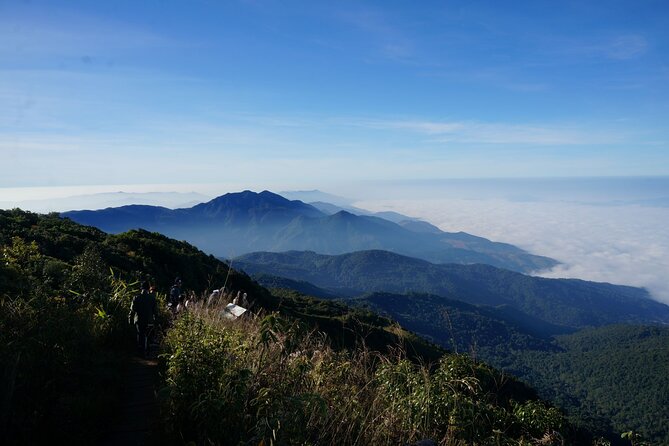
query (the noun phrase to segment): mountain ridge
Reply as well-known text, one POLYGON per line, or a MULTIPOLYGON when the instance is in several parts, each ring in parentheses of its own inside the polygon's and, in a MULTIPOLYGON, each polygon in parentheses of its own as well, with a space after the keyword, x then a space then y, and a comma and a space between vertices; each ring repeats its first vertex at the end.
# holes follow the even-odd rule
MULTIPOLYGON (((383 249, 439 263, 484 263, 524 272, 549 268, 558 264, 554 259, 530 254, 512 245, 492 241, 465 233, 446 233, 433 226, 426 231, 424 225, 417 231, 383 218, 371 215, 356 215, 344 209, 329 216, 315 207, 298 200, 289 200, 268 190, 257 193, 247 190, 239 193, 226 194, 190 208, 172 209, 147 206, 143 207, 126 206, 95 211, 73 211, 60 214, 79 223, 95 226, 107 232, 116 233, 139 228, 159 232, 171 237, 185 240, 216 256, 231 257, 255 251, 313 250, 326 254, 338 254, 370 249, 383 249)), ((407 224, 415 226, 415 220, 407 224)))
POLYGON ((412 292, 433 294, 478 305, 510 305, 516 309, 550 323, 572 328, 603 325, 616 322, 669 323, 669 306, 652 300, 645 289, 573 279, 552 279, 529 276, 483 264, 470 265, 438 264, 382 250, 371 250, 339 255, 323 255, 312 252, 289 251, 281 253, 263 252, 247 254, 236 260, 236 264, 250 274, 264 273, 307 282, 331 292, 348 290, 344 297, 352 297, 351 289, 359 295, 372 292, 405 293, 412 292))

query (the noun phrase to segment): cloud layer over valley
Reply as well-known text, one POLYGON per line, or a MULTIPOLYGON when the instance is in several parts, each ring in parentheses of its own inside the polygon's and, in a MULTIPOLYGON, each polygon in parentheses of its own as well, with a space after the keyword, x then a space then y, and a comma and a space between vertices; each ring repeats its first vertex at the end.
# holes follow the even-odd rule
POLYGON ((516 201, 500 198, 470 199, 446 198, 423 198, 425 199, 373 200, 358 202, 357 206, 375 211, 391 210, 425 219, 449 232, 463 231, 498 241, 511 243, 536 254, 548 256, 560 261, 561 265, 549 271, 537 273, 545 277, 581 279, 644 287, 658 300, 669 304, 669 233, 666 228, 669 217, 669 207, 652 207, 635 204, 621 204, 581 203, 565 201, 516 201))

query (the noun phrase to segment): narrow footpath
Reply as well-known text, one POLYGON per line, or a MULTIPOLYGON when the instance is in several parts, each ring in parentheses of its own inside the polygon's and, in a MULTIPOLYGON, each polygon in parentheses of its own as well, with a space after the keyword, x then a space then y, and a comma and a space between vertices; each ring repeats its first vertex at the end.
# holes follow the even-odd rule
POLYGON ((108 432, 103 435, 101 445, 108 446, 126 445, 135 446, 149 446, 157 443, 157 439, 153 437, 159 413, 159 409, 156 397, 156 385, 158 377, 158 362, 154 359, 145 359, 137 357, 132 357, 129 362, 124 379, 125 384, 123 389, 122 402, 119 408, 120 414, 118 419, 113 422, 108 432))

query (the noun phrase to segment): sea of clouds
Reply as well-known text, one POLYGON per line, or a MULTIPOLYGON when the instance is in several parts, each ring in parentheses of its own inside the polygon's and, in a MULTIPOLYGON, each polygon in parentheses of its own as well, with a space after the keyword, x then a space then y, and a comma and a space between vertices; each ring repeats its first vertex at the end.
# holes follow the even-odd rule
POLYGON ((555 200, 539 200, 523 201, 501 198, 465 199, 433 198, 376 199, 357 202, 356 206, 374 211, 391 210, 424 219, 449 232, 463 231, 498 241, 511 243, 533 253, 557 259, 561 264, 549 271, 536 272, 538 276, 558 278, 574 278, 618 284, 645 287, 655 299, 669 304, 669 207, 647 206, 632 203, 610 202, 585 203, 555 200))
MULTIPOLYGON (((343 200, 348 204, 372 211, 393 211, 426 220, 449 232, 463 231, 497 241, 511 243, 532 253, 553 258, 562 263, 549 271, 536 272, 540 277, 573 278, 644 287, 658 300, 669 304, 669 183, 669 177, 652 178, 513 180, 445 180, 412 182, 332 184, 331 192, 358 200, 343 200)), ((0 190, 0 208, 20 207, 41 212, 82 208, 95 209, 129 202, 179 207, 228 192, 243 190, 247 185, 182 185, 179 192, 173 192, 176 185, 86 187, 87 195, 75 194, 82 188, 62 188, 12 189, 0 190)), ((311 190, 305 201, 332 201, 338 197, 311 190)))

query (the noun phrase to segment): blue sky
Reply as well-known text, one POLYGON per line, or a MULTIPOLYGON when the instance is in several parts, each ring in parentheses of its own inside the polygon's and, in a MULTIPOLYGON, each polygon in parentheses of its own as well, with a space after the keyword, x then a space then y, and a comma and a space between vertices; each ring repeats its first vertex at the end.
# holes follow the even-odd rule
POLYGON ((669 3, 662 1, 397 2, 325 1, 183 1, 27 2, 0 1, 0 187, 224 183, 240 188, 310 188, 350 181, 436 178, 669 175, 669 3))

